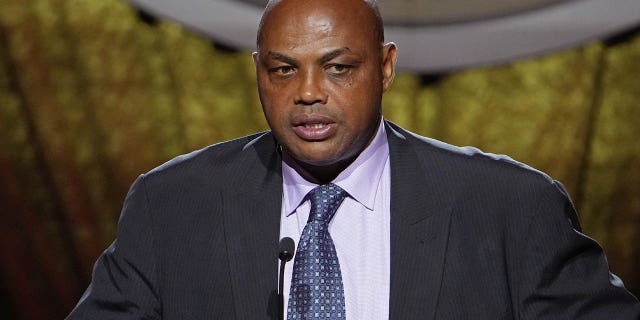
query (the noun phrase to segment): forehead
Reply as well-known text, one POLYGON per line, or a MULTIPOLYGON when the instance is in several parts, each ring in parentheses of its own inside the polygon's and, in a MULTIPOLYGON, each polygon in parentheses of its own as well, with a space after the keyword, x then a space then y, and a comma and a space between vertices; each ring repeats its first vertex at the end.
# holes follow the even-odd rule
POLYGON ((301 47, 324 47, 329 46, 350 47, 374 44, 375 24, 371 10, 362 0, 345 0, 335 1, 331 0, 317 1, 283 0, 269 10, 263 19, 258 46, 263 47, 280 47, 284 49, 295 49, 301 47))

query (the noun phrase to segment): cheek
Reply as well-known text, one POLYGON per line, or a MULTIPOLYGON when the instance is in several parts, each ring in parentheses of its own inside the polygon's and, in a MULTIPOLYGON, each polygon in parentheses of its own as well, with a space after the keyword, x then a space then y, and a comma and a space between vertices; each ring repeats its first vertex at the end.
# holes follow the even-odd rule
POLYGON ((277 107, 270 103, 265 103, 267 104, 263 104, 263 111, 266 119, 270 127, 274 130, 278 130, 286 120, 286 116, 282 109, 277 107))
POLYGON ((263 106, 266 105, 271 108, 281 108, 286 106, 289 101, 291 101, 291 85, 284 84, 271 81, 266 76, 258 79, 258 87, 261 103, 262 101, 263 106))
POLYGON ((284 101, 284 96, 282 93, 282 91, 270 84, 268 80, 258 78, 258 89, 259 97, 262 107, 264 113, 268 121, 271 121, 275 119, 280 117, 279 114, 283 113, 284 101))
POLYGON ((353 82, 353 85, 348 87, 339 87, 332 91, 332 95, 334 98, 335 105, 339 107, 345 116, 353 118, 364 118, 360 121, 363 121, 373 114, 381 112, 381 99, 377 98, 381 95, 381 91, 376 88, 369 83, 361 83, 353 82))
POLYGON ((353 99, 358 99, 352 103, 364 102, 364 99, 369 100, 375 99, 376 96, 380 95, 382 88, 382 83, 380 75, 376 71, 369 68, 365 68, 355 72, 349 77, 334 83, 333 87, 339 96, 347 96, 353 99))

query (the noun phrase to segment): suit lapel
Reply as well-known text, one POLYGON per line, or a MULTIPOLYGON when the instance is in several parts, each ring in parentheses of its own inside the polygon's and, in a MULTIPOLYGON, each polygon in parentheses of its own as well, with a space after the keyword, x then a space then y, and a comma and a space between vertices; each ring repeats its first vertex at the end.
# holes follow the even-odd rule
POLYGON ((249 144, 244 148, 236 166, 241 174, 231 178, 236 185, 223 192, 224 227, 230 266, 236 316, 240 319, 275 318, 277 314, 276 304, 278 248, 282 191, 281 162, 271 134, 266 134, 249 144))
POLYGON ((438 161, 430 161, 434 155, 422 153, 418 155, 415 150, 415 141, 410 141, 409 133, 387 122, 387 128, 390 151, 391 177, 391 248, 390 319, 431 319, 435 317, 442 280, 445 255, 449 233, 452 193, 448 192, 447 181, 439 172, 438 161))

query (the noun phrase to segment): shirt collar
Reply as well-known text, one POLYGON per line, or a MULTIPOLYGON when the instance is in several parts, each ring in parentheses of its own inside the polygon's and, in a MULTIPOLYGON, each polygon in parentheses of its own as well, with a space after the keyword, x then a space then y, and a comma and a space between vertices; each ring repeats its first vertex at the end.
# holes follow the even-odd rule
MULTIPOLYGON (((337 176, 332 182, 344 189, 353 199, 360 203, 369 210, 373 211, 376 193, 384 168, 389 157, 389 151, 385 129, 382 120, 375 135, 371 142, 350 165, 337 176)), ((307 181, 292 168, 283 161, 282 163, 283 185, 283 205, 287 216, 291 215, 302 203, 306 194, 318 185, 307 181)))

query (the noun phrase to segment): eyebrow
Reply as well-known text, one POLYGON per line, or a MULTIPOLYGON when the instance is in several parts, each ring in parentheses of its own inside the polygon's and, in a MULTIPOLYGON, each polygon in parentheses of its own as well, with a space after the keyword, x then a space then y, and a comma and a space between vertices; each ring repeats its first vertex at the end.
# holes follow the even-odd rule
MULTIPOLYGON (((347 47, 343 47, 331 51, 325 54, 318 59, 319 63, 323 64, 337 57, 352 51, 347 47)), ((283 54, 272 51, 267 52, 267 56, 276 60, 292 65, 297 65, 299 64, 298 60, 283 54)))
POLYGON ((319 60, 320 63, 323 64, 341 55, 351 52, 351 51, 348 47, 344 47, 329 52, 323 55, 319 60))
POLYGON ((292 65, 298 65, 298 61, 297 60, 293 58, 277 52, 269 51, 266 55, 276 60, 292 65))

